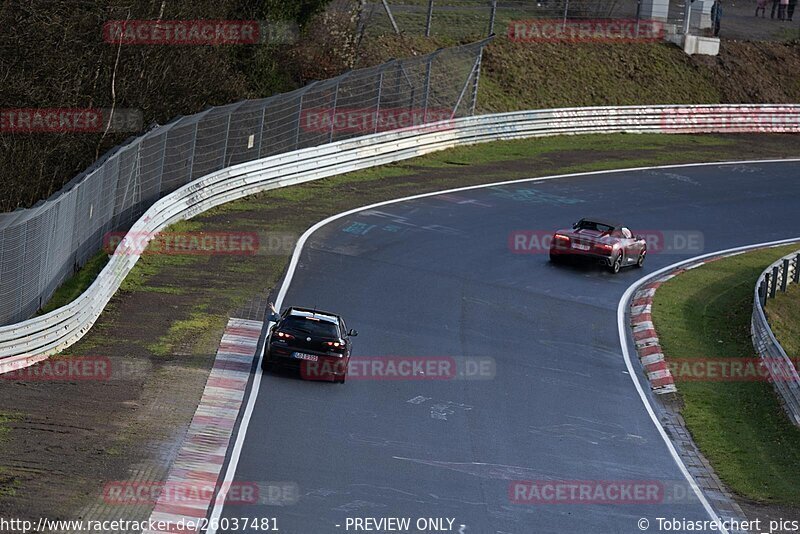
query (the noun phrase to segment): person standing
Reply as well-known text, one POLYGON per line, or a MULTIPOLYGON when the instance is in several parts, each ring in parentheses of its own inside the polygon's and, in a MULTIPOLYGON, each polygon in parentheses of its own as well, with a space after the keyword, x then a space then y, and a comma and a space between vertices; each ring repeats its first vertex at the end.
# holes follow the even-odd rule
POLYGON ((782 21, 786 20, 786 17, 788 5, 788 0, 780 0, 778 14, 778 19, 782 21))
POLYGON ((712 6, 711 11, 711 19, 713 26, 713 34, 715 37, 719 36, 721 19, 722 17, 722 9, 720 0, 715 0, 712 6))
POLYGON ((797 0, 789 0, 787 11, 788 22, 793 20, 793 16, 797 2, 797 0))
POLYGON ((757 4, 755 12, 755 16, 757 17, 760 9, 763 19, 765 16, 766 0, 757 0, 757 4))
POLYGON ((771 19, 774 19, 776 14, 776 10, 778 9, 779 1, 780 0, 773 0, 772 4, 771 15, 771 19))

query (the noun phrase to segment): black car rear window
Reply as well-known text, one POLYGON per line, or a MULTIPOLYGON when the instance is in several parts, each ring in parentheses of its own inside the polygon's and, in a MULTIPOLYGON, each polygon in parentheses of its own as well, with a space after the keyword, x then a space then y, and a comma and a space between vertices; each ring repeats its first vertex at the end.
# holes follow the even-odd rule
POLYGON ((326 321, 296 316, 289 316, 282 323, 283 328, 289 329, 305 333, 312 337, 339 338, 339 334, 337 325, 326 321))
POLYGON ((598 231, 603 233, 607 233, 614 229, 613 227, 605 224, 589 221, 583 220, 578 225, 578 229, 582 229, 598 231))

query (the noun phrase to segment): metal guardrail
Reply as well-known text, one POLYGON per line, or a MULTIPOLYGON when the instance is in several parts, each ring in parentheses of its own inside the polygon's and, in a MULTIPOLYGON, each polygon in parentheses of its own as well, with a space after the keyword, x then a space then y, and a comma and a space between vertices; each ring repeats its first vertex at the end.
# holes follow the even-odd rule
POLYGON ((800 251, 782 257, 763 271, 756 284, 751 322, 751 331, 753 344, 766 369, 788 415, 795 425, 800 426, 800 377, 794 364, 775 337, 768 323, 765 310, 768 299, 775 297, 777 291, 786 292, 789 283, 800 283, 800 251))
MULTIPOLYGON (((224 168, 189 183, 157 201, 134 223, 128 233, 133 236, 151 236, 176 221, 187 219, 221 204, 259 192, 398 161, 445 149, 482 142, 568 134, 613 133, 800 132, 800 105, 719 105, 715 106, 646 106, 571 108, 517 112, 447 120, 414 128, 374 134, 298 150, 224 168)), ((16 324, 0 327, 0 373, 29 365, 64 349, 77 341, 89 330, 125 277, 139 259, 141 239, 135 246, 124 239, 94 283, 75 301, 53 312, 16 324)))

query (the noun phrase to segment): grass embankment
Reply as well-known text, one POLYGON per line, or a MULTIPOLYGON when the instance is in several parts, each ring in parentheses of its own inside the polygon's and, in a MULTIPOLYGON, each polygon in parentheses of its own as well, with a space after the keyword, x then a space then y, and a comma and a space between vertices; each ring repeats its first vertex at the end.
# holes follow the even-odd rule
MULTIPOLYGON (((688 381, 676 376, 678 391, 685 404, 682 414, 695 441, 722 480, 736 493, 757 501, 798 506, 800 501, 797 483, 800 478, 800 429, 793 426, 782 409, 771 385, 764 381, 688 381)), ((797 245, 763 250, 719 260, 682 274, 660 287, 655 296, 652 314, 654 323, 667 359, 756 358, 750 336, 750 322, 754 286, 759 275, 767 265, 795 249, 797 245)), ((795 299, 793 331, 797 332, 797 303, 795 299)))

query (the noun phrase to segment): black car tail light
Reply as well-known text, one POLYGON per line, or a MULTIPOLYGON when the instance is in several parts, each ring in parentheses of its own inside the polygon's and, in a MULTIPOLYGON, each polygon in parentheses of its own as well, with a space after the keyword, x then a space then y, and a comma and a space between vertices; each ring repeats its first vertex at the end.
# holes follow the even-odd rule
POLYGON ((287 332, 278 331, 276 334, 279 340, 291 340, 295 338, 292 334, 286 333, 287 332))
POLYGON ((325 345, 331 350, 339 352, 343 352, 345 350, 346 344, 345 342, 340 340, 341 341, 329 341, 325 342, 325 345))

